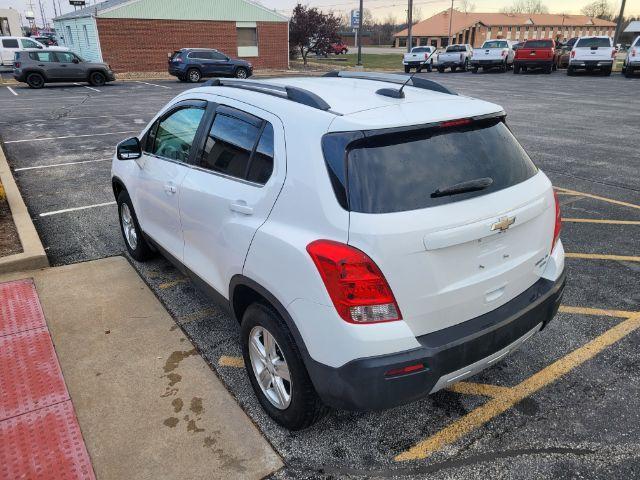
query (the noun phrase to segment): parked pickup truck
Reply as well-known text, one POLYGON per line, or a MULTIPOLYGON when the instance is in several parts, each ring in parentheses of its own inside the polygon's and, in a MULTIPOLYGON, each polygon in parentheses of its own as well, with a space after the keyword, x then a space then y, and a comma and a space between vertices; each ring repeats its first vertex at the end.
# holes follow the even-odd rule
POLYGON ((452 72, 455 72, 458 67, 463 71, 468 71, 473 53, 472 45, 466 44, 454 44, 447 47, 445 51, 439 54, 437 62, 437 68, 439 73, 443 73, 446 68, 450 68, 452 72))
POLYGON ((567 75, 574 75, 577 69, 584 69, 589 73, 595 70, 599 70, 606 75, 611 75, 613 64, 615 59, 616 51, 610 38, 605 36, 598 36, 596 37, 580 37, 572 49, 567 70, 567 75))
POLYGON ((539 40, 528 40, 516 51, 513 68, 514 74, 519 74, 521 69, 525 72, 530 69, 543 69, 545 73, 549 74, 556 69, 556 54, 557 56, 555 41, 551 39, 541 39, 539 40))
POLYGON ((479 67, 485 71, 494 68, 498 68, 505 73, 509 67, 513 66, 515 55, 512 42, 508 40, 489 40, 483 43, 481 48, 474 49, 471 61, 472 72, 477 74, 479 67))
POLYGON ((633 76, 635 70, 640 70, 640 36, 638 36, 631 45, 632 45, 629 49, 628 53, 623 66, 623 72, 628 78, 633 76))
POLYGON ((405 73, 409 73, 413 67, 417 69, 424 64, 423 68, 427 68, 427 71, 431 72, 433 67, 434 55, 435 47, 429 46, 421 46, 412 48, 411 52, 404 54, 403 61, 404 69, 405 73))

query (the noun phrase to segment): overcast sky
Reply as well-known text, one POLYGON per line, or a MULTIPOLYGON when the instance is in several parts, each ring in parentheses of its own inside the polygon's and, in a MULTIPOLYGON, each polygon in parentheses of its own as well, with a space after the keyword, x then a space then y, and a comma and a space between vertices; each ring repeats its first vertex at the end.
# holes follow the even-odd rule
MULTIPOLYGON (((54 1, 57 9, 59 5, 63 13, 74 10, 68 0, 0 0, 0 8, 11 7, 21 12, 24 22, 24 12, 29 9, 28 2, 32 1, 34 13, 39 21, 40 17, 39 1, 41 1, 44 8, 47 19, 54 18, 54 1)), ((376 18, 382 19, 390 13, 394 15, 398 21, 402 21, 406 15, 407 0, 364 0, 364 7, 370 9, 376 18)), ((347 12, 353 8, 357 8, 358 0, 308 0, 301 3, 312 6, 316 6, 326 11, 347 12)), ((580 9, 594 0, 543 0, 552 13, 580 13, 580 9)), ((450 6, 450 0, 414 0, 415 9, 420 9, 420 17, 424 19, 450 6)), ((513 0, 471 0, 477 12, 495 12, 513 3, 513 0)), ((298 0, 261 0, 260 3, 269 8, 277 10, 288 16, 298 0)), ((640 0, 627 0, 625 15, 640 15, 640 0)), ((619 10, 621 0, 611 0, 615 7, 619 10)), ((87 0, 87 4, 94 4, 96 0, 87 0)), ((454 0, 454 6, 459 4, 461 0, 454 0)))

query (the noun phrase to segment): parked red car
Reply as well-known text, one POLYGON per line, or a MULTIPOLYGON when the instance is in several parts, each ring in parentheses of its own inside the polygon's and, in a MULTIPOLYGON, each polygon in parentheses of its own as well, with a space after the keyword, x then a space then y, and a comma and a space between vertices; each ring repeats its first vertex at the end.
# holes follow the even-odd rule
POLYGON ((521 72, 519 70, 526 71, 529 69, 542 69, 549 74, 556 69, 557 59, 556 45, 554 40, 550 39, 541 39, 539 40, 528 40, 519 48, 516 51, 513 70, 515 75, 521 72))
POLYGON ((339 42, 331 45, 331 52, 337 55, 342 54, 346 54, 349 50, 347 45, 341 42, 339 42))

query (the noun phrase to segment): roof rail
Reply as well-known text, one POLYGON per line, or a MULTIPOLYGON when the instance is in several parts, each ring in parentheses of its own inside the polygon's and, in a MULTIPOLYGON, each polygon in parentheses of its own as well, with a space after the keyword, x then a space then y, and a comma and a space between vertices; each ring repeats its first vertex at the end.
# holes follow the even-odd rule
MULTIPOLYGON (((374 72, 337 71, 331 71, 322 76, 327 77, 353 78, 358 79, 378 81, 401 85, 405 84, 410 77, 410 75, 395 74, 374 72)), ((414 76, 407 84, 416 88, 425 89, 452 95, 457 95, 457 93, 442 85, 434 81, 414 76)))
POLYGON ((298 87, 277 85, 247 80, 213 78, 204 83, 203 86, 222 86, 243 89, 253 91, 283 98, 321 110, 326 111, 330 110, 330 105, 315 93, 298 87))

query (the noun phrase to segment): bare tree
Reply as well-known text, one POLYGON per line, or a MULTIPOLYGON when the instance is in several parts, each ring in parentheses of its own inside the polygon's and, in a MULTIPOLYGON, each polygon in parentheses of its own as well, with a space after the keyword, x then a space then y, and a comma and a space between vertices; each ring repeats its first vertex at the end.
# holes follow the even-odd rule
POLYGON ((460 10, 465 13, 469 13, 474 12, 476 7, 474 3, 471 2, 471 0, 459 0, 459 5, 458 5, 460 10))
POLYGON ((539 14, 548 13, 549 11, 548 7, 539 0, 514 0, 514 3, 510 7, 506 7, 501 10, 501 12, 506 13, 514 13, 535 14, 539 14))
POLYGON ((590 17, 603 19, 607 20, 611 20, 614 18, 615 14, 613 5, 607 0, 597 0, 582 8, 581 12, 585 15, 590 17))

